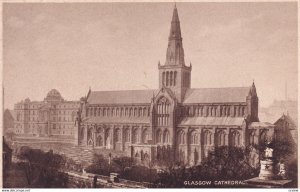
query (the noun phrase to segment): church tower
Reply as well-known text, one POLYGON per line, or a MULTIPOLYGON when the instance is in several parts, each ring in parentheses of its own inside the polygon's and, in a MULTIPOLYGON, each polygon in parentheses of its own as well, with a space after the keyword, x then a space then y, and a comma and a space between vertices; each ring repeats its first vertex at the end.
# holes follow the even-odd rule
POLYGON ((168 46, 166 56, 166 60, 164 65, 158 64, 159 74, 159 87, 160 89, 164 87, 172 90, 175 95, 178 102, 183 102, 186 90, 190 88, 191 82, 191 68, 192 70, 191 64, 189 67, 185 66, 184 53, 181 34, 180 23, 178 15, 176 4, 173 11, 173 14, 168 42, 168 46))

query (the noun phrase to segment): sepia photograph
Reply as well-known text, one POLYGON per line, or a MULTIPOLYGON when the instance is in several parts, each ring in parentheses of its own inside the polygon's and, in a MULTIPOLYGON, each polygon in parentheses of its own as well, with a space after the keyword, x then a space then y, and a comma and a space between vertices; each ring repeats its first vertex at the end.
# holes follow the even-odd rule
POLYGON ((2 2, 2 41, 3 45, 2 80, 2 187, 7 189, 64 188, 239 188, 245 189, 264 188, 298 188, 298 7, 298 1, 255 2, 85 2, 2 2))

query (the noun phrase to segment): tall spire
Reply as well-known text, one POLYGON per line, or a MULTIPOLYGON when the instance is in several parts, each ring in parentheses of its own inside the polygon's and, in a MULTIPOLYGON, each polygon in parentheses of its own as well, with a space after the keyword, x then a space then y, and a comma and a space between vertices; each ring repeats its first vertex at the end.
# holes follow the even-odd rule
POLYGON ((184 51, 182 45, 182 39, 181 34, 180 23, 177 8, 175 3, 175 5, 173 10, 173 14, 171 24, 170 32, 169 36, 169 40, 166 58, 166 65, 185 65, 184 60, 184 51))
POLYGON ((170 34, 169 35, 169 39, 174 38, 181 38, 181 34, 180 23, 177 9, 176 5, 176 3, 174 7, 173 14, 171 24, 170 34))

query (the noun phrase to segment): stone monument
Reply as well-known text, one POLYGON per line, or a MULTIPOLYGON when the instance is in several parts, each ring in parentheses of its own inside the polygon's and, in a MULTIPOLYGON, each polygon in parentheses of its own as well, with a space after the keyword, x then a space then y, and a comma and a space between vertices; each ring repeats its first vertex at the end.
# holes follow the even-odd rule
POLYGON ((286 175, 286 171, 285 164, 281 163, 279 165, 279 171, 278 176, 279 176, 283 179, 287 179, 286 175))
POLYGON ((261 166, 259 175, 259 179, 266 180, 272 180, 274 177, 274 169, 273 154, 273 150, 270 146, 270 144, 269 142, 265 150, 265 155, 264 159, 260 161, 261 166))
POLYGON ((269 141, 266 148, 264 151, 264 156, 260 162, 261 167, 260 170, 259 176, 251 179, 245 180, 245 182, 248 186, 261 187, 269 188, 288 187, 292 181, 293 180, 288 180, 286 176, 286 170, 284 164, 279 164, 280 168, 279 172, 276 176, 274 173, 274 163, 273 150, 270 144, 270 142, 269 141))

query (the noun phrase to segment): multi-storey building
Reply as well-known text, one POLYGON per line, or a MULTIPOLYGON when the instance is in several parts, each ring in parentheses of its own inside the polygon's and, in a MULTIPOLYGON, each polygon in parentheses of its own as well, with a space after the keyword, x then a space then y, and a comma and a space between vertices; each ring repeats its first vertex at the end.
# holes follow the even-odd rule
POLYGON ((46 96, 43 101, 32 101, 28 98, 14 105, 14 109, 16 117, 14 125, 15 133, 36 136, 51 136, 62 135, 69 136, 74 138, 74 124, 80 104, 79 101, 68 101, 64 100, 58 91, 53 88, 46 96))
POLYGON ((145 164, 149 162, 170 161, 177 161, 191 165, 198 164, 207 155, 209 150, 213 150, 217 146, 229 145, 234 146, 242 146, 262 142, 272 136, 274 126, 268 123, 260 123, 258 116, 258 98, 254 82, 248 87, 214 88, 191 88, 191 76, 192 66, 185 63, 180 24, 176 6, 173 12, 166 56, 164 65, 158 63, 159 77, 159 89, 153 90, 104 91, 89 91, 86 97, 81 104, 80 115, 78 119, 78 129, 75 133, 78 140, 76 144, 96 148, 102 148, 128 152, 128 155, 145 164))

